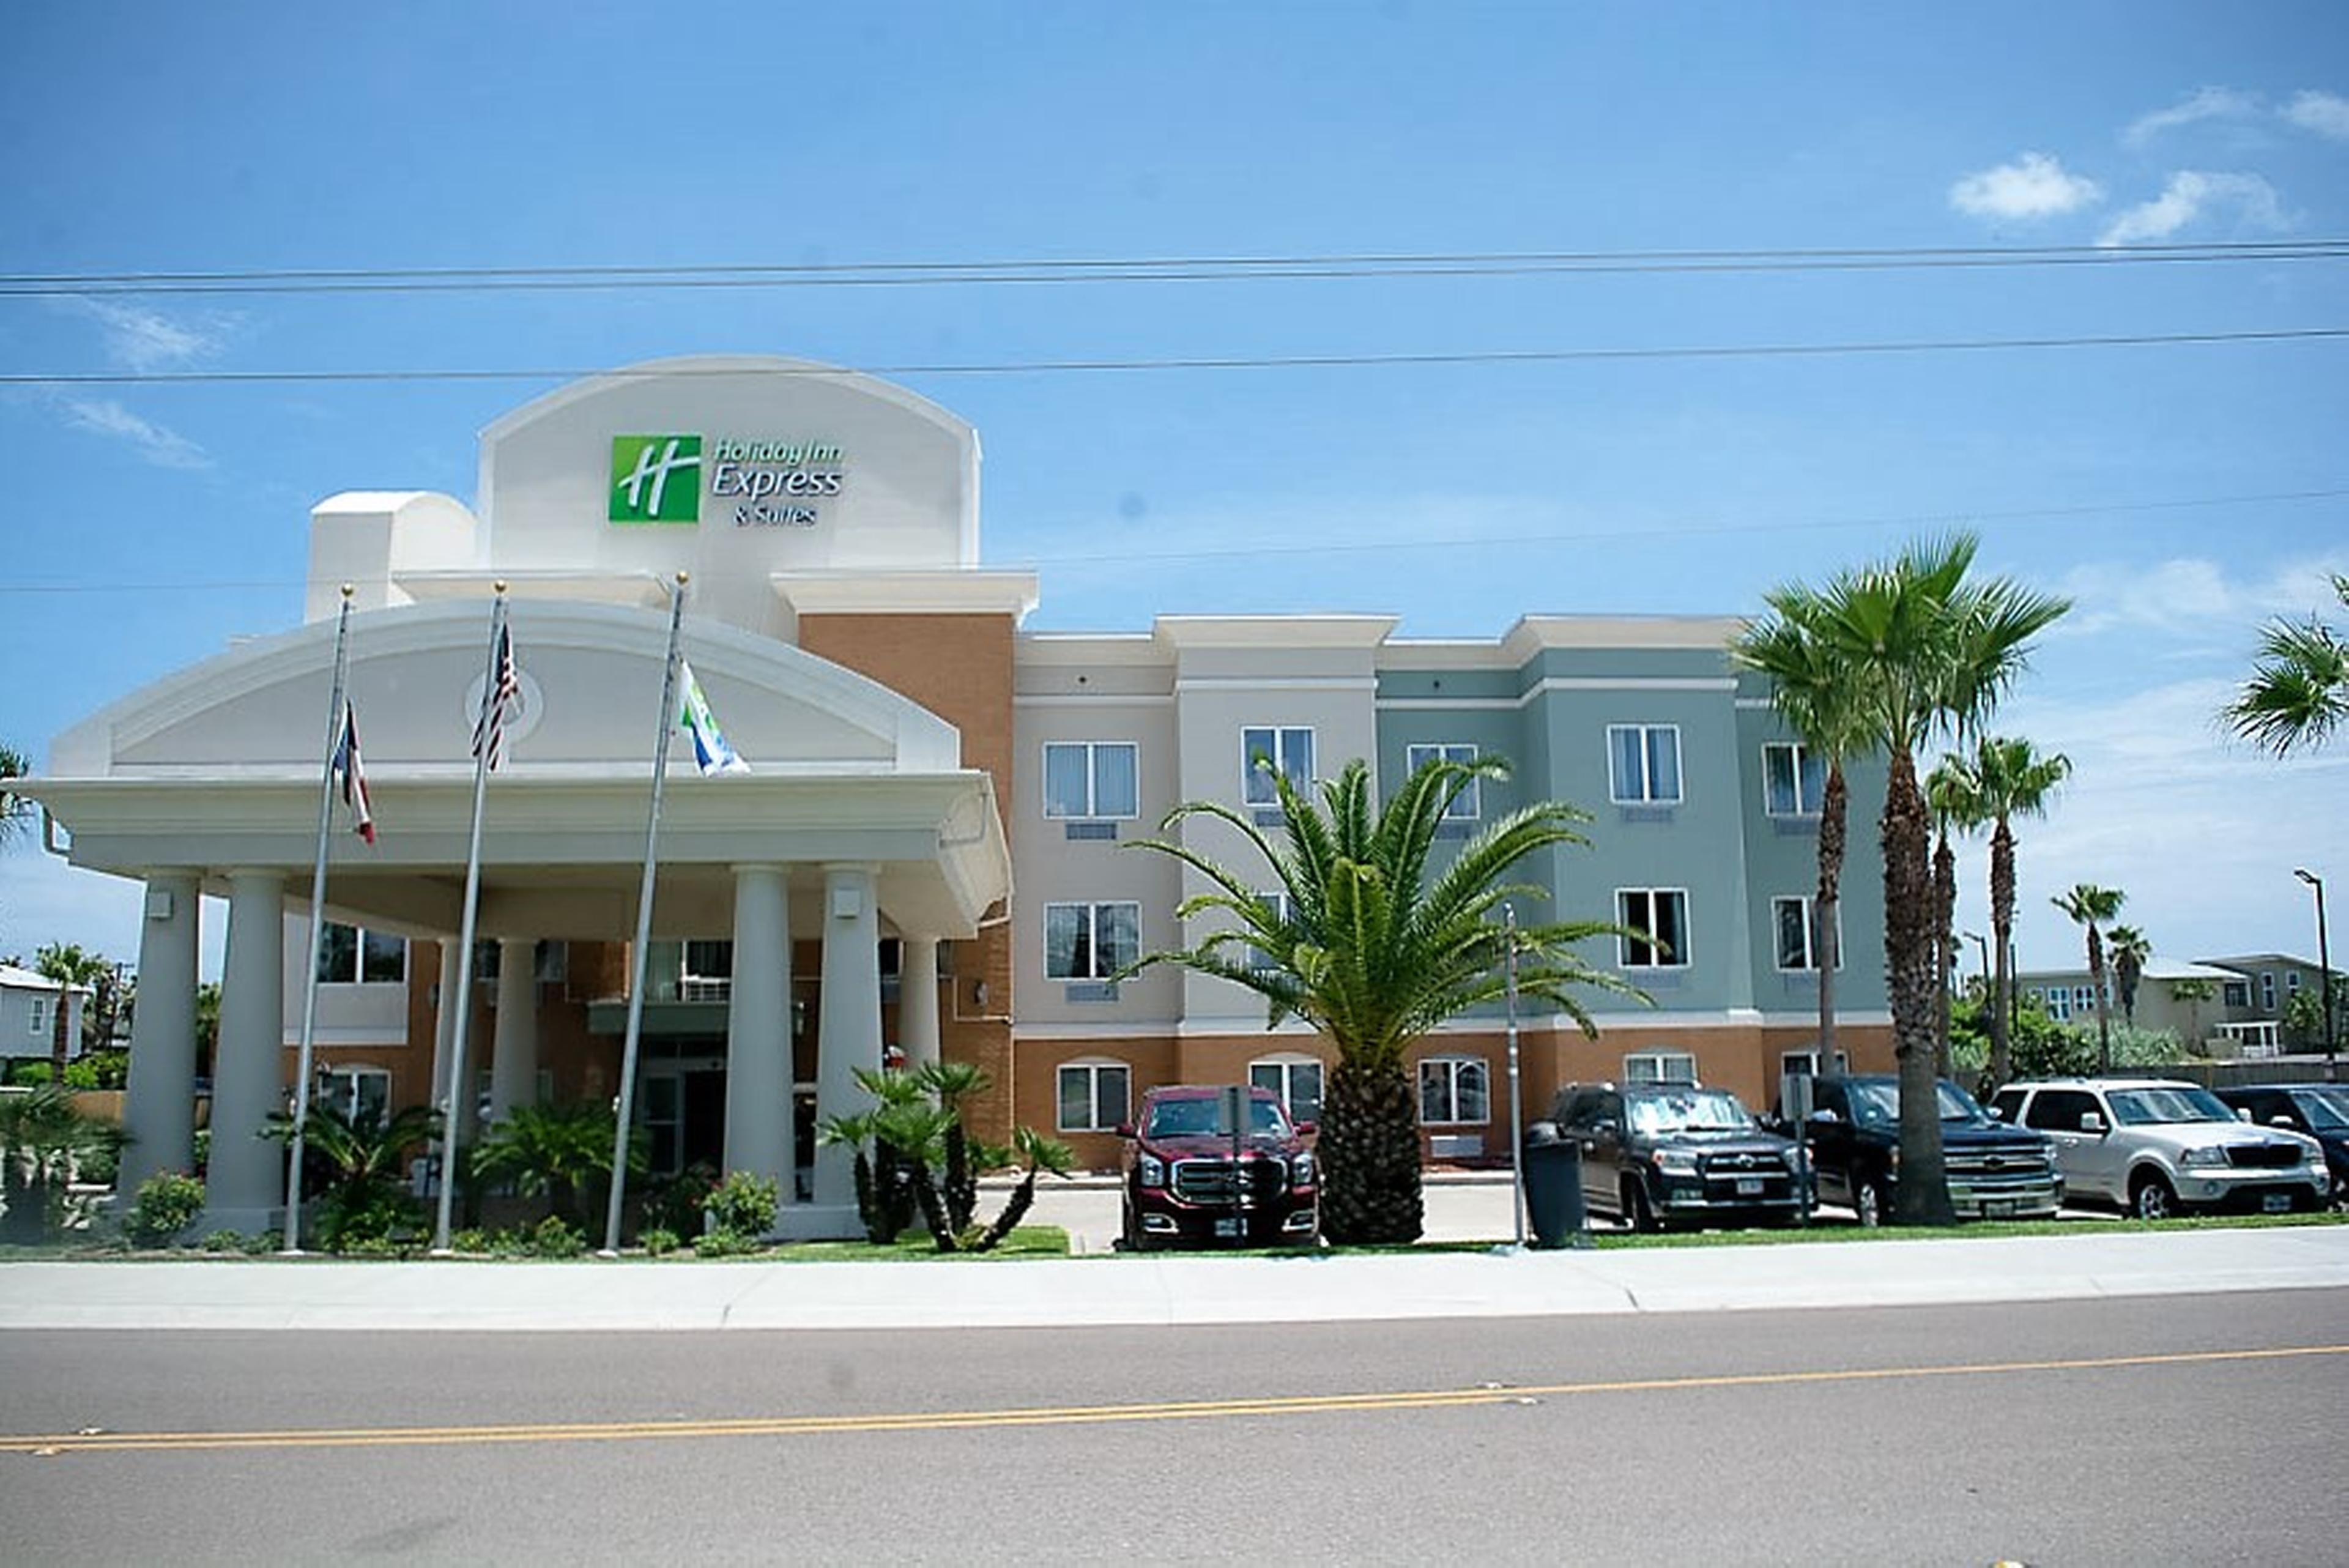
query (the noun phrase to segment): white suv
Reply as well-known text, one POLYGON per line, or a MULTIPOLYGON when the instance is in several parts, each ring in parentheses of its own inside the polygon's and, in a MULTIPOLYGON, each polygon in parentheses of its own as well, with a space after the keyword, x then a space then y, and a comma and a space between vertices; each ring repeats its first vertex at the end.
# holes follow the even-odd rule
POLYGON ((2004 1122, 2043 1132, 2053 1139, 2069 1201, 2110 1204, 2148 1220, 2190 1210, 2229 1208, 2270 1212, 2323 1209, 2327 1198, 2327 1173, 2322 1147, 2315 1140, 2293 1132, 2249 1125, 2209 1091, 2189 1083, 2162 1079, 2071 1078, 2010 1084, 1994 1096, 1991 1113, 2004 1122))

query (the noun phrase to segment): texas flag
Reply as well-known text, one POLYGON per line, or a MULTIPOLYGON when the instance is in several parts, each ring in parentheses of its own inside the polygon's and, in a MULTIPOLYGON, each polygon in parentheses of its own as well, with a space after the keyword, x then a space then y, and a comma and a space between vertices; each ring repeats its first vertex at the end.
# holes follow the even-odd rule
POLYGON ((375 834, 355 720, 355 711, 347 700, 331 763, 332 776, 341 798, 354 817, 354 830, 371 846, 375 842, 375 834))

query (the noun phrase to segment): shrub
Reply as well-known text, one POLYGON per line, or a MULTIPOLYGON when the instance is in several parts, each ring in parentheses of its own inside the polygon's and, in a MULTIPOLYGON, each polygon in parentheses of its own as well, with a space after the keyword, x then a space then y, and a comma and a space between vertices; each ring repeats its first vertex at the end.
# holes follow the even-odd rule
POLYGON ((100 1076, 97 1064, 86 1059, 77 1059, 67 1064, 63 1080, 66 1088, 78 1091, 95 1091, 100 1087, 100 1076))
POLYGON ((719 1227, 707 1232, 696 1240, 694 1245, 696 1255, 700 1258, 720 1258, 750 1255, 761 1250, 761 1242, 730 1229, 719 1227))
POLYGON ((453 1231, 450 1240, 450 1249, 457 1253, 481 1255, 491 1253, 495 1248, 496 1239, 492 1232, 481 1228, 466 1228, 453 1231))
POLYGON ((387 1235, 347 1239, 338 1250, 339 1254, 346 1257, 367 1259, 407 1259, 415 1256, 418 1245, 413 1241, 387 1235))
POLYGON ((676 1177, 660 1179, 645 1189, 638 1207, 639 1226, 645 1231, 664 1230, 679 1238, 700 1233, 704 1228, 702 1215, 704 1200, 719 1181, 716 1168, 705 1162, 696 1162, 676 1177))
POLYGON ((250 1239, 241 1232, 232 1229, 219 1229, 206 1234, 198 1244, 207 1252, 241 1253, 250 1250, 250 1239))
POLYGON ((35 1087, 47 1085, 53 1081, 53 1064, 46 1060, 21 1060, 14 1063, 8 1071, 7 1082, 10 1086, 35 1087))
POLYGON ((746 1171, 732 1172, 709 1193, 703 1206, 704 1215, 717 1231, 730 1231, 745 1239, 762 1238, 773 1230, 780 1199, 778 1182, 746 1171))
POLYGON ((564 1259, 579 1257, 585 1251, 585 1241, 582 1233, 557 1216, 549 1215, 528 1233, 527 1249, 531 1256, 547 1259, 564 1259))
POLYGON ((655 1258, 663 1257, 678 1250, 680 1245, 680 1239, 677 1232, 662 1227, 652 1227, 644 1231, 639 1237, 641 1247, 648 1256, 655 1258))
POLYGON ((132 1210, 124 1220, 124 1231, 129 1239, 141 1247, 171 1246, 201 1212, 205 1199, 205 1185, 187 1174, 161 1171, 140 1185, 132 1210))

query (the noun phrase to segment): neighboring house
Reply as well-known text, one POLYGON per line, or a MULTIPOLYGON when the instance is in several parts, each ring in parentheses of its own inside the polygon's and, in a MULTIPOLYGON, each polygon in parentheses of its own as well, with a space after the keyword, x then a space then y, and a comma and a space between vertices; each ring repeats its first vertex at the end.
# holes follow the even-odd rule
MULTIPOLYGON (((212 1128, 212 1224, 255 1231, 272 1222, 283 1166, 248 1137, 282 1101, 302 1027, 321 719, 342 582, 355 585, 348 687, 364 738, 377 840, 335 835, 314 1043, 322 1094, 360 1107, 437 1100, 466 990, 464 1110, 616 1095, 670 582, 689 571, 683 651, 750 773, 700 778, 681 739, 672 752, 635 1094, 659 1172, 701 1162, 776 1177, 792 1233, 857 1233, 848 1151, 814 1146, 818 1120, 861 1108, 853 1070, 894 1058, 975 1062, 996 1085, 972 1109, 990 1141, 1020 1122, 1068 1138, 1087 1165, 1114 1163, 1118 1126, 1153 1085, 1249 1079, 1317 1116, 1329 1060, 1309 1030, 1266 1031, 1262 1002, 1228 983, 1166 967, 1119 981, 1129 960, 1195 939, 1173 915, 1190 885, 1173 857, 1126 852, 1180 801, 1215 799, 1278 830, 1267 763, 1308 782, 1363 756, 1389 785, 1428 756, 1505 755, 1516 773, 1452 802, 1447 835, 1460 841, 1523 803, 1557 796, 1590 810, 1589 849, 1545 855, 1520 873, 1545 891, 1518 918, 1608 920, 1635 932, 1587 950, 1654 998, 1652 1008, 1594 993, 1599 1040, 1548 1014, 1520 1020, 1526 1106, 1574 1080, 1700 1077, 1766 1106, 1816 1046, 1816 853, 1823 767, 1777 723, 1764 682, 1730 663, 1736 618, 1523 614, 1494 638, 1409 639, 1392 615, 1160 616, 1146 628, 1089 635, 1025 630, 1039 577, 980 564, 978 432, 936 404, 870 377, 790 361, 715 358, 646 365, 553 391, 484 430, 476 496, 347 492, 314 509, 305 624, 173 674, 83 722, 52 746, 55 772, 23 785, 70 829, 76 863, 146 881, 126 1179, 185 1163, 199 895, 230 902, 212 1128), (476 959, 458 985, 471 750, 494 583, 510 585, 518 708, 487 795, 476 959)), ((1433 1035, 1411 1064, 1431 1156, 1500 1155, 1509 1144, 1506 1023, 1496 1009, 1433 1035)), ((1876 821, 1883 767, 1854 766, 1837 997, 1845 1066, 1889 1068, 1876 821)), ((1184 831, 1220 857, 1237 852, 1229 832, 1201 819, 1184 831)))
POLYGON ((81 1054, 83 1013, 92 996, 89 988, 78 986, 68 988, 33 971, 0 963, 0 1057, 52 1057, 57 1011, 61 1004, 66 1008, 69 1055, 81 1054))
MULTIPOLYGON (((2218 1055, 2271 1055, 2292 1043, 2283 1037, 2280 1018, 2291 996, 2304 986, 2313 991, 2319 983, 2319 968, 2313 962, 2275 953, 2181 962, 2156 957, 2148 961, 2139 981, 2135 1019, 2138 1028, 2172 1033, 2184 1044, 2201 1042, 2218 1055), (2201 981, 2214 989, 2206 1002, 2178 998, 2173 988, 2181 981, 2201 981)), ((2054 1021, 2094 1025, 2095 992, 2086 968, 2026 971, 2017 976, 2018 993, 2041 1007, 2054 1021)), ((2116 982, 2108 962, 2106 979, 2111 1019, 2122 1021, 2116 982)))

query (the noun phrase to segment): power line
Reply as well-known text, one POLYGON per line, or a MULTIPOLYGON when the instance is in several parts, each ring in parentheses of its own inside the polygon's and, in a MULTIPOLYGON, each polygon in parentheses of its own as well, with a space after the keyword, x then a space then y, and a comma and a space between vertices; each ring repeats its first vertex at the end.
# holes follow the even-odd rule
POLYGON ((2349 337, 2349 327, 2258 330, 1971 339, 1920 339, 1812 344, 1719 345, 1267 356, 1148 358, 877 365, 851 367, 762 363, 717 366, 655 366, 616 369, 580 368, 238 371, 229 370, 0 373, 0 386, 48 387, 394 383, 710 378, 971 376, 1153 371, 1523 365, 1683 359, 1747 359, 2042 349, 2132 348, 2330 340, 2349 337))
POLYGON ((1495 252, 838 263, 307 269, 0 274, 0 296, 236 294, 326 294, 979 286, 1579 275, 1747 273, 2130 265, 2349 259, 2349 239, 2122 246, 1951 247, 1588 252, 1495 252))
MULTIPOLYGON (((1660 540, 1893 527, 1932 528, 2349 498, 2349 484, 2338 487, 2166 500, 2087 504, 2062 506, 1765 522, 1757 524, 1691 523, 1640 528, 1636 538, 1643 544, 1660 540)), ((1018 564, 1038 568, 1373 552, 1387 553, 1412 548, 1459 549, 1496 545, 1516 546, 1624 540, 1622 527, 1613 524, 1595 528, 1525 534, 1302 545, 1257 545, 1191 551, 1138 552, 1128 550, 1030 557, 1018 564)), ((0 597, 163 592, 282 591, 308 586, 301 577, 195 581, 179 579, 145 582, 0 582, 0 597)))

